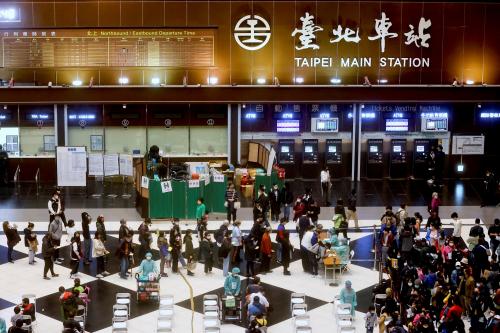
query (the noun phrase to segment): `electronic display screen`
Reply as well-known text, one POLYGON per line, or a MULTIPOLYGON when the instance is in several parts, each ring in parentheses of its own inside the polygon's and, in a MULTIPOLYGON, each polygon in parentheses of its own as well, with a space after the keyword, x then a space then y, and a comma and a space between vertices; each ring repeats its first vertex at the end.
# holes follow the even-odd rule
POLYGON ((408 123, 408 119, 401 119, 397 118, 399 119, 386 119, 386 131, 389 132, 401 132, 408 131, 408 127, 409 127, 408 123))
POLYGON ((328 152, 331 153, 336 153, 337 151, 336 146, 328 146, 328 152))
POLYGON ((369 151, 371 153, 378 153, 378 146, 372 145, 374 146, 370 146, 369 151))
POLYGON ((425 151, 425 146, 421 145, 417 145, 416 147, 416 151, 420 153, 426 152, 425 151))
POLYGON ((316 119, 316 126, 315 131, 318 132, 334 132, 338 131, 338 118, 334 118, 330 119, 316 119))
POLYGON ((447 122, 449 121, 446 119, 426 119, 425 122, 425 130, 430 131, 447 131, 448 129, 447 122))
POLYGON ((400 153, 401 151, 401 146, 393 146, 393 152, 396 153, 400 153))
POLYGON ((290 120, 286 119, 288 120, 277 120, 277 132, 280 133, 299 133, 300 131, 300 121, 298 120, 290 120))
POLYGON ((290 151, 290 147, 288 146, 281 146, 281 153, 289 153, 290 151))
POLYGON ((305 146, 304 148, 304 152, 307 153, 312 153, 313 151, 313 147, 311 146, 305 146))

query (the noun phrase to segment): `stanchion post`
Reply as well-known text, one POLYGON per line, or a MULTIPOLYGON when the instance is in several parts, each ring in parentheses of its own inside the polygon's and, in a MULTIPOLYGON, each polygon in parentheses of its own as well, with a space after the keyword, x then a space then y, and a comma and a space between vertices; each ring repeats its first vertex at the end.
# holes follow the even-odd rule
POLYGON ((377 256, 376 239, 376 225, 373 225, 373 246, 372 251, 374 254, 374 263, 373 270, 376 270, 377 268, 377 256))

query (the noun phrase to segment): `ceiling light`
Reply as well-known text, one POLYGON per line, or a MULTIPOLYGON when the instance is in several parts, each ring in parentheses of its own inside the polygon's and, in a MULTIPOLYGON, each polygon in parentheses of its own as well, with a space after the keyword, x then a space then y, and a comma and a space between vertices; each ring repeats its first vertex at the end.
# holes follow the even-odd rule
POLYGON ((78 79, 77 79, 73 81, 72 80, 72 85, 75 86, 80 86, 82 85, 82 81, 78 79))
POLYGON ((376 81, 380 84, 384 84, 388 83, 388 80, 386 79, 380 79, 376 81))
POLYGON ((129 79, 127 77, 123 77, 123 76, 119 78, 118 83, 124 85, 122 84, 127 84, 129 83, 129 79))

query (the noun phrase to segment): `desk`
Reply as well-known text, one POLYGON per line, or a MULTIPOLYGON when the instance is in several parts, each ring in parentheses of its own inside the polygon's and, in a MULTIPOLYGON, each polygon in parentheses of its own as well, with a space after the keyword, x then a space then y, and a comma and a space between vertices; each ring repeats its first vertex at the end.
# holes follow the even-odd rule
POLYGON ((331 285, 336 286, 338 285, 338 280, 336 276, 336 271, 338 268, 339 272, 339 276, 341 272, 341 267, 342 267, 340 258, 336 255, 335 251, 328 250, 326 253, 326 257, 323 259, 325 284, 328 282, 327 273, 328 270, 332 270, 332 281, 331 285))

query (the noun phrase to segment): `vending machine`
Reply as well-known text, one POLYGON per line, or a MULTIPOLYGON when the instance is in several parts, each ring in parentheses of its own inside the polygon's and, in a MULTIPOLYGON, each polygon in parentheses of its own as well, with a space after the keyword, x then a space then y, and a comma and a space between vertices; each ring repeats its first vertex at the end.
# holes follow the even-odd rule
POLYGON ((304 139, 302 142, 302 177, 304 178, 313 179, 319 176, 320 170, 321 172, 319 157, 319 145, 317 139, 304 139))
POLYGON ((278 141, 278 145, 279 151, 277 152, 279 165, 284 168, 286 173, 287 177, 295 177, 296 173, 295 168, 296 170, 295 147, 295 140, 291 139, 283 139, 278 141))
POLYGON ((340 139, 327 139, 326 141, 325 156, 325 160, 326 164, 331 165, 329 164, 338 165, 342 164, 342 140, 340 139))
POLYGON ((383 157, 383 139, 368 139, 367 142, 367 178, 383 178, 383 170, 384 166, 383 157))
POLYGON ((427 159, 431 150, 431 147, 437 145, 437 140, 429 139, 414 139, 413 160, 413 176, 416 178, 425 178, 428 176, 427 163, 427 159))
POLYGON ((391 178, 405 178, 408 176, 407 153, 406 145, 408 141, 405 139, 391 139, 390 164, 390 171, 389 173, 391 178))

